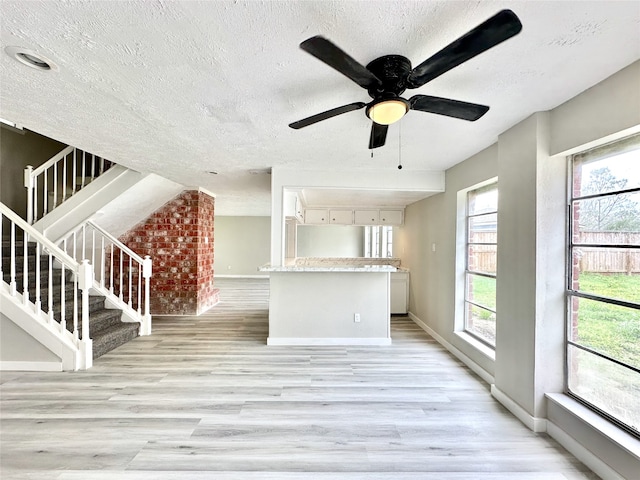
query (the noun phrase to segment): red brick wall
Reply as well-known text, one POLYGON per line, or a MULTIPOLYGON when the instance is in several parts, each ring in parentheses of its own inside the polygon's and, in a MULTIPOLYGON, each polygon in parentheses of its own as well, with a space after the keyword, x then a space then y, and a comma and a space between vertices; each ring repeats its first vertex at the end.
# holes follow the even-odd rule
POLYGON ((151 279, 150 309, 153 315, 198 315, 218 302, 217 291, 213 286, 214 232, 214 198, 197 190, 185 191, 156 211, 148 218, 120 237, 121 241, 141 256, 150 255, 153 262, 153 275, 151 279))

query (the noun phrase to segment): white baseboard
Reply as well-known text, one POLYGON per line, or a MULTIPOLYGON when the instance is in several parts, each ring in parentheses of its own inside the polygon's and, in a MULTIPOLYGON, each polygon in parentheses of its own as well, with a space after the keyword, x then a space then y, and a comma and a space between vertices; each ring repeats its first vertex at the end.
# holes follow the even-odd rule
POLYGON ((316 338, 272 337, 268 337, 267 341, 267 345, 274 346, 387 346, 392 344, 391 338, 380 338, 376 337, 370 338, 316 338))
POLYGON ((229 278, 238 279, 242 278, 253 279, 268 279, 270 275, 229 275, 215 274, 214 272, 214 284, 216 278, 229 278))
POLYGON ((551 422, 547 421, 547 434, 555 440, 574 456, 600 477, 605 480, 626 480, 616 472, 608 465, 590 451, 583 446, 563 430, 551 422))
POLYGON ((451 353, 466 365, 486 382, 489 384, 493 384, 495 382, 494 377, 461 351, 451 344, 438 334, 417 316, 411 312, 409 312, 409 318, 451 353))
POLYGON ((19 361, 0 361, 0 371, 31 371, 62 372, 62 362, 41 362, 19 361))
POLYGON ((491 384, 491 395, 495 398, 517 418, 531 430, 538 433, 547 431, 547 421, 545 418, 535 417, 531 415, 523 408, 514 401, 507 395, 495 386, 495 384, 491 384))

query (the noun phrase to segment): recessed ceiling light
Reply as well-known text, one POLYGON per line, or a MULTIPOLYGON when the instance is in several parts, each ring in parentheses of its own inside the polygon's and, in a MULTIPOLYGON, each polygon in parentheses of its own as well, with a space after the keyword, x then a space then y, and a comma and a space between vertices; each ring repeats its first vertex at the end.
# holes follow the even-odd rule
POLYGON ((11 57, 23 64, 32 68, 43 71, 58 70, 57 65, 50 60, 40 54, 25 48, 13 46, 9 46, 5 48, 5 52, 11 57))

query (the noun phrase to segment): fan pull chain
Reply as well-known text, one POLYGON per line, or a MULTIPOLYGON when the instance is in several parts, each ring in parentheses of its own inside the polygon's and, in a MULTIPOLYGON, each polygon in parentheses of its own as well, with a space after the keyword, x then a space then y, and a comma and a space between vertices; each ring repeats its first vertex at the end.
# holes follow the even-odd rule
POLYGON ((401 148, 401 128, 402 122, 399 122, 399 131, 398 129, 399 135, 399 141, 398 145, 399 153, 399 163, 397 168, 400 170, 404 167, 402 167, 401 148))

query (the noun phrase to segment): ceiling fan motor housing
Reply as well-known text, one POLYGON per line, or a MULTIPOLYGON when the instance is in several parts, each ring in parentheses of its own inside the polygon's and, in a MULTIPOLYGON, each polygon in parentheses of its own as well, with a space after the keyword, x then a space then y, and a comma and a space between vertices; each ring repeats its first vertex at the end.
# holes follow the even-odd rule
POLYGON ((381 99, 388 99, 400 96, 407 89, 407 79, 412 69, 411 63, 406 57, 399 55, 387 55, 378 58, 369 63, 366 68, 378 78, 382 83, 382 87, 373 87, 368 90, 369 95, 376 100, 381 99))

